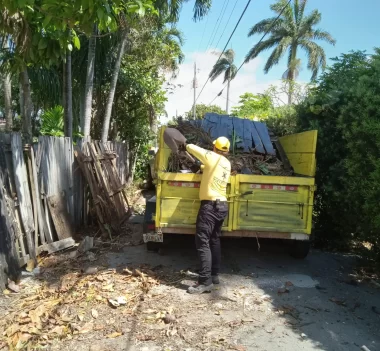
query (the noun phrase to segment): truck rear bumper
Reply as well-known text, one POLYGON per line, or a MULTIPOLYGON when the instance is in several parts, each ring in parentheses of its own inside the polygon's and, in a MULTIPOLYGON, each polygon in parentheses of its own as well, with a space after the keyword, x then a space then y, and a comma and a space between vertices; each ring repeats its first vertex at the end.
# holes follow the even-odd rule
MULTIPOLYGON (((242 230, 236 230, 231 232, 225 231, 222 232, 222 237, 250 237, 265 238, 278 239, 299 240, 305 241, 309 240, 310 236, 309 234, 298 233, 282 232, 270 232, 242 230)), ((165 227, 161 229, 163 234, 176 234, 195 235, 195 229, 185 228, 165 227)))

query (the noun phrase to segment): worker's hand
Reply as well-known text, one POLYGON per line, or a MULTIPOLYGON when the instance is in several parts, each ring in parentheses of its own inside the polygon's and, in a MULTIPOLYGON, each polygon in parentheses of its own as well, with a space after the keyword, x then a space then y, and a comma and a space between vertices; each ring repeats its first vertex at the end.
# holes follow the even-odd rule
POLYGON ((186 151, 186 143, 185 143, 178 145, 178 150, 183 152, 186 151))

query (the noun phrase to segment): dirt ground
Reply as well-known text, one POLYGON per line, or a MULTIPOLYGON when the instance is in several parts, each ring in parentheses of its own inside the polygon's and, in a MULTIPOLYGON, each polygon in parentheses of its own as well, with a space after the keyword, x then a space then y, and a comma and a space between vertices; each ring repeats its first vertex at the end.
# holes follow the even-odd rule
POLYGON ((149 252, 141 242, 141 226, 133 225, 131 237, 127 240, 114 242, 111 247, 98 242, 90 252, 77 256, 75 249, 46 258, 33 274, 25 273, 20 284, 20 293, 7 292, 0 299, 0 325, 3 349, 7 350, 6 344, 12 343, 20 349, 30 349, 95 351, 118 350, 132 351, 259 350, 360 350, 364 344, 371 351, 380 350, 380 290, 377 284, 354 275, 356 259, 352 256, 314 251, 304 260, 297 260, 288 256, 283 243, 260 241, 260 252, 254 239, 224 239, 221 282, 211 293, 195 296, 186 293, 186 288, 196 282, 197 259, 192 236, 176 236, 169 238, 161 254, 149 252))

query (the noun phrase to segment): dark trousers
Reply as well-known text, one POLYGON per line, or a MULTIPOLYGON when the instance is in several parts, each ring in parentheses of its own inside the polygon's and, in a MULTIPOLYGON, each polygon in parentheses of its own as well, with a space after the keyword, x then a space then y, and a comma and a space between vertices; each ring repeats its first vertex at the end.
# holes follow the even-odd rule
POLYGON ((228 206, 227 202, 201 201, 201 205, 198 213, 196 225, 196 234, 195 241, 197 250, 201 265, 198 283, 208 285, 212 283, 211 275, 218 275, 220 267, 221 257, 221 248, 220 241, 221 231, 224 220, 228 214, 228 206))

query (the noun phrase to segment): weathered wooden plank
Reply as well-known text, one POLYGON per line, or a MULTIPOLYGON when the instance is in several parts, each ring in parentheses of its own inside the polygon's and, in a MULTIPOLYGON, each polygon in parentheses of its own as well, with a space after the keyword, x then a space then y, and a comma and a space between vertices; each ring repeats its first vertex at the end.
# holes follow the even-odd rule
POLYGON ((60 240, 72 237, 73 235, 73 231, 69 214, 67 210, 67 203, 63 191, 61 195, 54 195, 47 198, 50 212, 58 237, 60 240))
POLYGON ((36 255, 33 237, 31 236, 34 229, 34 223, 31 200, 28 182, 26 167, 24 160, 22 143, 20 134, 12 133, 11 138, 11 143, 12 155, 15 178, 16 188, 20 210, 21 217, 27 241, 28 251, 30 258, 36 260, 36 255))
MULTIPOLYGON (((27 163, 28 167, 27 168, 27 172, 29 177, 32 206, 33 206, 34 226, 34 239, 35 249, 37 252, 37 249, 39 245, 38 232, 39 234, 38 227, 37 204, 35 189, 34 184, 33 173, 30 153, 28 153, 27 156, 27 163)), ((31 147, 28 151, 32 150, 32 148, 31 147)))
MULTIPOLYGON (((98 183, 93 181, 93 174, 92 170, 88 166, 88 164, 84 163, 82 158, 86 156, 82 152, 79 147, 77 147, 75 153, 79 165, 88 184, 90 189, 91 194, 93 198, 94 203, 98 221, 102 234, 106 234, 107 232, 105 228, 106 223, 103 214, 102 209, 99 198, 100 191, 98 183)), ((86 144, 84 144, 83 149, 86 150, 86 144)))
POLYGON ((45 252, 52 253, 71 247, 75 245, 75 242, 73 238, 67 238, 58 241, 40 246, 38 250, 39 253, 45 252))
POLYGON ((14 225, 11 214, 12 211, 9 194, 9 189, 6 184, 7 182, 7 170, 4 166, 5 162, 4 151, 0 144, 0 289, 4 290, 8 277, 13 280, 17 280, 20 274, 18 257, 18 253, 16 247, 16 239, 14 229, 14 225))
POLYGON ((40 231, 40 236, 42 244, 46 244, 45 233, 47 230, 47 225, 44 219, 42 211, 41 196, 39 188, 38 181, 37 168, 35 160, 35 153, 33 148, 32 147, 30 151, 31 153, 31 162, 33 177, 33 184, 35 191, 36 195, 37 193, 36 200, 37 218, 40 231))

